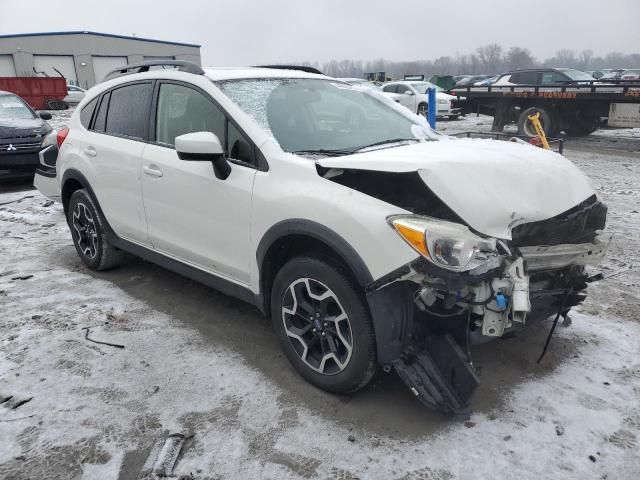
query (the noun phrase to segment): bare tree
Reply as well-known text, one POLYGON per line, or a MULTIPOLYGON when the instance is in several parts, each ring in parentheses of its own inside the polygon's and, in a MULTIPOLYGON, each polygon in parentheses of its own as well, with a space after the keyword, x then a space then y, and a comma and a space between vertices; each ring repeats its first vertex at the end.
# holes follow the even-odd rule
POLYGON ((545 66, 552 67, 563 67, 574 68, 578 67, 578 59, 575 52, 569 49, 562 49, 557 51, 555 56, 549 59, 544 62, 545 66))
MULTIPOLYGON (((455 59, 445 55, 434 60, 390 61, 383 59, 364 61, 350 59, 334 60, 320 64, 319 62, 292 62, 315 67, 331 76, 362 78, 365 72, 386 72, 388 78, 400 79, 407 74, 424 74, 427 78, 433 74, 448 75, 492 73, 500 73, 506 69, 511 70, 535 67, 538 63, 527 48, 512 47, 503 55, 503 48, 496 43, 477 48, 476 53, 464 54, 456 53, 455 59)), ((544 61, 543 65, 549 67, 565 67, 581 69, 620 68, 640 68, 640 54, 625 54, 617 52, 611 52, 602 57, 595 57, 591 50, 584 50, 579 53, 569 49, 560 49, 555 56, 544 61)))
POLYGON ((476 51, 483 69, 483 73, 496 73, 502 70, 502 47, 498 44, 494 44, 478 47, 476 51))
POLYGON ((531 54, 529 50, 525 48, 515 47, 511 47, 505 55, 504 66, 506 70, 516 70, 530 68, 534 67, 536 63, 535 58, 531 54))
POLYGON ((579 55, 579 60, 578 58, 579 63, 578 68, 582 70, 587 70, 591 68, 594 55, 593 51, 589 49, 584 49, 579 55))
POLYGON ((435 73, 443 75, 449 75, 453 73, 453 63, 450 57, 446 56, 442 56, 433 61, 433 68, 435 73))

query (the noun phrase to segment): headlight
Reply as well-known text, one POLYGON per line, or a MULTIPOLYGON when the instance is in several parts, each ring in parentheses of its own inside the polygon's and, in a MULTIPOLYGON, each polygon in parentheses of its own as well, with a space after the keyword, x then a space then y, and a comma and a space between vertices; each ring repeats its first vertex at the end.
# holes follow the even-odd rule
POLYGON ((437 102, 438 104, 445 105, 450 103, 450 101, 445 99, 438 99, 437 102))
POLYGON ((439 267, 455 271, 469 271, 486 263, 496 257, 496 239, 490 238, 483 238, 473 233, 465 226, 460 224, 437 219, 411 215, 413 216, 394 216, 389 218, 388 222, 401 237, 413 248, 427 259, 439 267))

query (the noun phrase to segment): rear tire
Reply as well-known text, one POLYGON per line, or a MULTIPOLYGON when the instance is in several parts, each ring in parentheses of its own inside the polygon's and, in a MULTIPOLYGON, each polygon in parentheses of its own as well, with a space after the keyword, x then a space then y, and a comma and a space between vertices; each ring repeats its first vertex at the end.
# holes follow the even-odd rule
POLYGON ((531 122, 528 117, 540 111, 540 121, 543 129, 546 136, 553 137, 556 130, 556 124, 553 113, 543 108, 535 107, 531 107, 522 111, 518 119, 518 134, 532 138, 537 137, 537 134, 531 122))
POLYGON ((91 197, 84 188, 74 191, 70 199, 67 211, 67 220, 73 239, 76 250, 81 259, 90 269, 98 271, 112 268, 120 264, 124 258, 124 252, 111 245, 107 238, 105 226, 106 222, 100 213, 91 197))
POLYGON ((375 337, 368 309, 359 287, 338 268, 327 261, 309 257, 296 257, 284 265, 276 275, 271 294, 271 316, 275 332, 290 363, 307 381, 324 390, 336 393, 349 393, 362 389, 370 380, 376 371, 376 354, 375 337))

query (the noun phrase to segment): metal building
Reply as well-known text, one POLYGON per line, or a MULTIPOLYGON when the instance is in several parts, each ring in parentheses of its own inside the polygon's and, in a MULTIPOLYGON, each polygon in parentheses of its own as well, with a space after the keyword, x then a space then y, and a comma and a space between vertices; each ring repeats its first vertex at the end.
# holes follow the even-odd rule
POLYGON ((120 66, 151 60, 166 59, 185 60, 200 64, 200 45, 84 31, 72 31, 70 32, 50 32, 8 35, 0 35, 0 77, 13 76, 57 76, 61 74, 71 83, 87 89, 103 80, 106 73, 120 66))

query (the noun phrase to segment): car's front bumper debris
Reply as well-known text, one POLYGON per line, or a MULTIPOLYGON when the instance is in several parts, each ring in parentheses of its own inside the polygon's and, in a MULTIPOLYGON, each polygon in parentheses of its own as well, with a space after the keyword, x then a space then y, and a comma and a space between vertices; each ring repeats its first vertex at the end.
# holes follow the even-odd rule
POLYGON ((585 243, 518 247, 512 245, 490 269, 459 273, 443 270, 422 258, 407 265, 371 284, 367 290, 367 297, 374 322, 378 347, 378 358, 381 365, 393 366, 401 378, 422 403, 433 409, 453 413, 465 413, 479 384, 469 359, 469 345, 485 342, 511 331, 559 313, 564 314, 584 300, 589 279, 585 266, 599 264, 606 252, 612 236, 600 233, 593 236, 593 241, 585 243))
POLYGON ((400 358, 394 361, 393 365, 399 376, 421 403, 431 409, 457 414, 469 414, 469 404, 479 384, 479 380, 460 347, 451 335, 429 337, 420 352, 410 357, 400 358))

